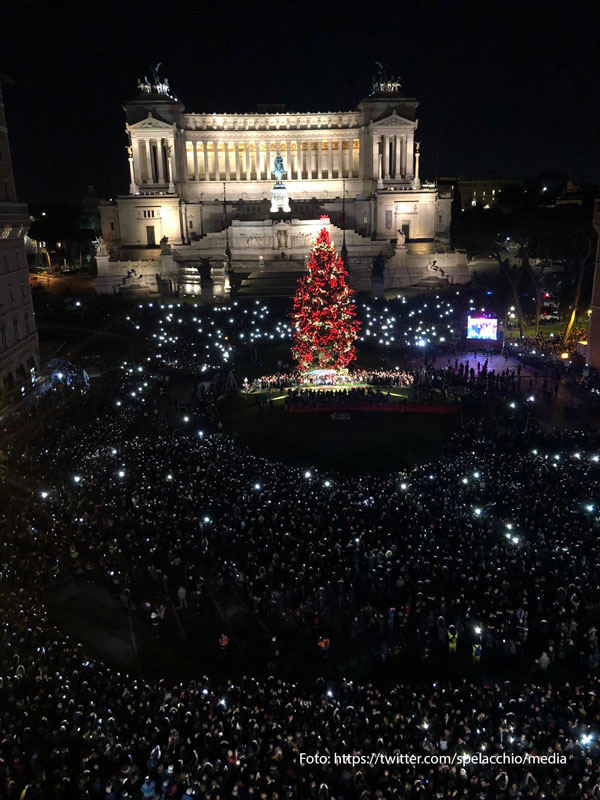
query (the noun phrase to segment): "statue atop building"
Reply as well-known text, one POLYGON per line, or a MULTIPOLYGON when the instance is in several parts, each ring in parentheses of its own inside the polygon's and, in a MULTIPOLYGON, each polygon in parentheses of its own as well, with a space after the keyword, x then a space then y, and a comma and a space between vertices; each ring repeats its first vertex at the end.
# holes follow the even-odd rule
POLYGON ((388 76, 386 67, 381 63, 376 61, 375 63, 378 69, 377 74, 372 80, 372 90, 371 94, 376 94, 381 93, 388 94, 397 92, 401 86, 400 79, 399 77, 388 76))
POLYGON ((178 100, 171 92, 169 82, 167 78, 160 75, 160 69, 162 62, 159 62, 151 71, 151 80, 145 75, 143 79, 138 79, 137 86, 139 92, 143 94, 162 94, 173 100, 178 100))
POLYGON ((281 184, 283 176, 288 173, 285 171, 283 159, 279 151, 277 151, 277 154, 274 160, 274 168, 272 174, 275 176, 277 184, 281 184))

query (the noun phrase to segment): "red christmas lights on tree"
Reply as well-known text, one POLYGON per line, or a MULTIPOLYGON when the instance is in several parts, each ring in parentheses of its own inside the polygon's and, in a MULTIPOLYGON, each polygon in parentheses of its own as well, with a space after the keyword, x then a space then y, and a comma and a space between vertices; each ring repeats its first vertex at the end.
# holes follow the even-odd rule
POLYGON ((294 344, 292 352, 301 373, 313 369, 345 369, 355 358, 355 342, 361 323, 355 319, 356 310, 352 300, 353 290, 348 286, 345 266, 332 245, 327 229, 323 228, 320 232, 308 262, 308 275, 300 279, 294 302, 292 317, 294 325, 294 344))

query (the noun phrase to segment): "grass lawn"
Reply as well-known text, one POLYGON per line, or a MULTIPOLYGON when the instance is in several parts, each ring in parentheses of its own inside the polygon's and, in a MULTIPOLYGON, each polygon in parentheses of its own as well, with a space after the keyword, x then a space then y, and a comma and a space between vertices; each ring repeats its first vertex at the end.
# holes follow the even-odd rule
POLYGON ((350 474, 383 474, 434 460, 456 427, 455 417, 427 414, 406 414, 383 412, 350 412, 350 420, 332 420, 329 412, 286 414, 283 400, 275 401, 273 410, 259 411, 257 395, 225 397, 221 406, 221 417, 225 431, 237 434, 241 443, 248 445, 254 452, 272 459, 297 465, 350 474))

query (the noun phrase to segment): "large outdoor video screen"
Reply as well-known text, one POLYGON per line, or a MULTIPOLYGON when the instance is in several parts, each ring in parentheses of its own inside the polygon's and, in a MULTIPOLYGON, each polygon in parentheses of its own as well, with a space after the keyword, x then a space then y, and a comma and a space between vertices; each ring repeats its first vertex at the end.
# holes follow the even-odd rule
POLYGON ((475 317, 469 316, 467 320, 467 339, 484 340, 497 340, 497 320, 485 317, 475 317))

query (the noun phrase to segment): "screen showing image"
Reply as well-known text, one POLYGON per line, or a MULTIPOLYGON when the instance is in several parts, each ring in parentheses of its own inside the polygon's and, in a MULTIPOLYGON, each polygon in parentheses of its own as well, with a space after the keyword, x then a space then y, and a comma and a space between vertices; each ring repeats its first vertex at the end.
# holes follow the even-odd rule
POLYGON ((484 317, 473 317, 469 316, 467 323, 467 339, 488 340, 497 340, 497 320, 484 317))

